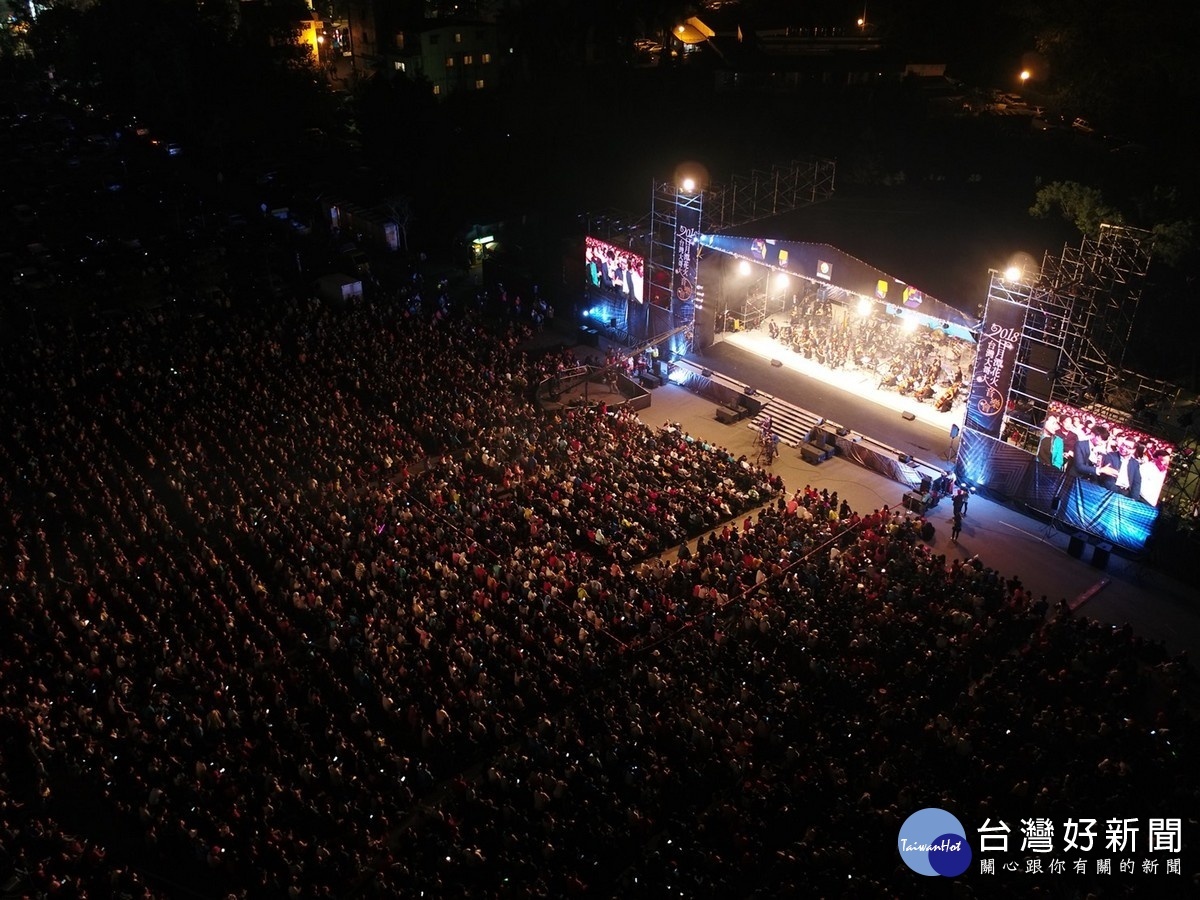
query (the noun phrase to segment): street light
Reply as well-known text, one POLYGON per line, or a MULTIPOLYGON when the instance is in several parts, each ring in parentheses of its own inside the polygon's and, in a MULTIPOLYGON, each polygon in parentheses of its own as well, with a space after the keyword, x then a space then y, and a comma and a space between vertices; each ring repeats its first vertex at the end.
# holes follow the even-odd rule
POLYGON ((1028 83, 1028 82, 1032 75, 1029 69, 1023 69, 1020 73, 1019 77, 1023 87, 1028 83))

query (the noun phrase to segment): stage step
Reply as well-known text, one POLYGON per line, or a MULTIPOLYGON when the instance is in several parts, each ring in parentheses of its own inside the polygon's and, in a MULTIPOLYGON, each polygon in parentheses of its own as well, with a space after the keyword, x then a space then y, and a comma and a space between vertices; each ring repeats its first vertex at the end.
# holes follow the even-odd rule
POLYGON ((813 429, 820 420, 819 416, 778 398, 772 398, 754 418, 748 423, 748 427, 761 432, 763 422, 768 415, 771 419, 774 433, 779 436, 780 442, 794 448, 799 447, 806 443, 813 429))

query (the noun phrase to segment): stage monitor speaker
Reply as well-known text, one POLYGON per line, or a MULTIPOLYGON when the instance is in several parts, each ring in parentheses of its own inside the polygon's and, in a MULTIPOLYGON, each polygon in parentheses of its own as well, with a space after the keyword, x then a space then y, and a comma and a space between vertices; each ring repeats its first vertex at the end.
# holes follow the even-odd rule
POLYGON ((905 411, 901 413, 903 419, 910 421, 914 420, 916 418, 915 414, 909 411, 905 411))
POLYGON ((714 373, 712 369, 705 368, 701 370, 701 374, 703 377, 710 378, 712 377, 714 373))
POLYGON ((826 459, 823 448, 816 448, 809 444, 804 444, 800 449, 801 457, 807 462, 812 465, 818 465, 826 459))
POLYGON ((1083 554, 1086 543, 1084 535, 1078 532, 1074 532, 1070 535, 1066 551, 1070 556, 1076 559, 1081 559, 1083 554))
POLYGON ((783 367, 783 362, 778 359, 771 359, 771 365, 774 367, 783 367))
POLYGON ((727 425, 733 424, 740 419, 740 414, 723 406, 717 406, 715 416, 718 421, 727 425))
POLYGON ((899 462, 907 464, 911 461, 911 457, 907 454, 903 453, 898 453, 897 458, 899 462))
POLYGON ((932 488, 932 477, 926 474, 923 474, 920 482, 920 492, 923 494, 927 494, 931 492, 932 488))
POLYGON ((850 435, 850 429, 845 427, 841 427, 837 429, 837 435, 844 437, 850 435))

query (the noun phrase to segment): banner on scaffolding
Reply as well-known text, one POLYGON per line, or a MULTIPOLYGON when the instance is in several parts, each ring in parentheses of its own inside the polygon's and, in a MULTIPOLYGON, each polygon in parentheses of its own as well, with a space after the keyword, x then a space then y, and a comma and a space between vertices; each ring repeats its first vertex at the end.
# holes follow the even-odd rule
POLYGON ((694 301, 697 280, 701 209, 699 199, 695 198, 690 202, 677 203, 674 257, 674 299, 681 304, 689 303, 694 301))
POLYGON ((993 299, 988 303, 980 333, 965 422, 966 427, 994 438, 1000 438, 1003 419, 1013 378, 1017 347, 1027 311, 1024 305, 993 299))

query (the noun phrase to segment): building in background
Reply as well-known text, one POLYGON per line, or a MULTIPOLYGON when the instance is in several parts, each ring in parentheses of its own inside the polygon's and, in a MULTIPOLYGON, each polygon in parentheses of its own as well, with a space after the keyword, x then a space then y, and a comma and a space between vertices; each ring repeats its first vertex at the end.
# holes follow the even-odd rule
POLYGON ((335 6, 335 15, 345 14, 346 25, 343 52, 352 54, 356 71, 362 76, 381 71, 400 72, 413 79, 427 81, 434 95, 442 99, 458 92, 485 90, 495 86, 498 79, 500 36, 496 16, 499 4, 486 0, 453 3, 446 0, 392 0, 348 0, 335 6))

